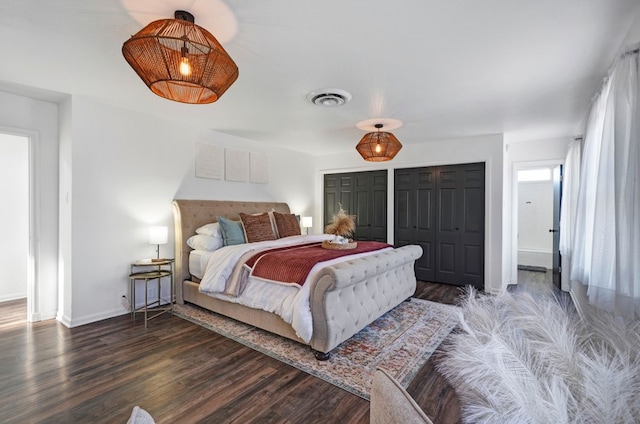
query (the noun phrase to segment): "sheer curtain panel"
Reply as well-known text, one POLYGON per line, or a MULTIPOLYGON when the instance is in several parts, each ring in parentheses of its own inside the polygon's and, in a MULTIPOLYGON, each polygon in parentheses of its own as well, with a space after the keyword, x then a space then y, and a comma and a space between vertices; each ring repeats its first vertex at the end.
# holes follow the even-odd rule
MULTIPOLYGON (((567 270, 569 270, 568 264, 571 264, 573 254, 572 251, 575 234, 578 194, 580 183, 580 174, 582 143, 582 138, 573 140, 569 145, 564 167, 562 185, 562 198, 560 216, 560 234, 559 247, 562 258, 563 266, 567 266, 567 270)), ((569 291, 568 281, 563 278, 562 285, 562 290, 569 291)))
POLYGON ((640 313, 640 157, 638 59, 638 50, 622 55, 614 66, 591 110, 585 136, 578 195, 575 234, 573 242, 571 279, 588 285, 589 302, 599 307, 625 314, 640 313))

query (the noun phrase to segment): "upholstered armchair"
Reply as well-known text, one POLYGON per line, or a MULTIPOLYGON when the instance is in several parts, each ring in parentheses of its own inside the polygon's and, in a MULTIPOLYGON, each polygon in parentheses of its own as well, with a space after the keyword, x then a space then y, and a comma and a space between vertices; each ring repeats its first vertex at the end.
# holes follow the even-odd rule
POLYGON ((394 378, 389 375, 384 369, 379 369, 375 372, 370 395, 370 424, 433 424, 417 404, 394 378))

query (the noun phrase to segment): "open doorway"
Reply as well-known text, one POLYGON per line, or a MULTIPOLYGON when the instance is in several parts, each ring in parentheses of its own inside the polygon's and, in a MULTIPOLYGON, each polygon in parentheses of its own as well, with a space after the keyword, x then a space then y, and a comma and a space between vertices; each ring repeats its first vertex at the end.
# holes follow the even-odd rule
POLYGON ((27 321, 31 321, 33 306, 33 295, 35 270, 33 230, 34 222, 32 206, 33 202, 33 170, 31 164, 32 157, 31 138, 27 135, 0 129, 0 192, 6 204, 6 208, 0 208, 0 231, 3 236, 0 240, 0 257, 2 261, 0 268, 0 302, 20 302, 20 308, 24 308, 24 316, 27 321))
POLYGON ((31 284, 30 257, 30 168, 29 137, 21 135, 0 132, 0 192, 7 207, 0 209, 0 233, 2 237, 0 243, 0 302, 24 300, 25 320, 27 316, 27 302, 31 284))
POLYGON ((560 289, 560 279, 559 228, 560 200, 562 165, 558 163, 523 163, 518 166, 515 172, 517 192, 517 265, 518 284, 526 281, 528 286, 538 286, 542 289, 549 289, 555 286, 560 289))

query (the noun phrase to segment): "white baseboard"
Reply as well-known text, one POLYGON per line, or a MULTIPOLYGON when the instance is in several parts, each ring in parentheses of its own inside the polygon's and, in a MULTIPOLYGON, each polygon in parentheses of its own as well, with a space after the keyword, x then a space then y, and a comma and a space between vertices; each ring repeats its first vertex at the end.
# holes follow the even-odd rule
POLYGON ((92 323, 95 322, 111 318, 127 314, 130 312, 123 309, 125 308, 119 307, 111 310, 76 318, 71 319, 68 326, 71 328, 92 323))
POLYGON ((68 328, 72 327, 71 326, 71 319, 67 316, 63 314, 58 314, 56 317, 57 320, 61 323, 68 328))
POLYGON ((552 252, 543 250, 531 249, 518 249, 518 264, 521 265, 539 266, 544 267, 548 269, 552 269, 552 252))
MULTIPOLYGON (((68 327, 71 328, 92 323, 106 319, 112 318, 130 313, 130 310, 119 307, 111 310, 72 319, 68 319, 68 317, 58 318, 59 321, 68 327)), ((161 305, 169 304, 169 301, 161 298, 161 305)), ((137 302, 136 309, 142 306, 144 302, 137 302)))
POLYGON ((37 312, 32 314, 31 317, 28 317, 28 321, 32 322, 36 322, 48 320, 57 318, 56 317, 56 312, 54 311, 46 311, 42 312, 37 312))
POLYGON ((14 300, 23 299, 27 297, 27 292, 21 293, 23 292, 19 293, 14 293, 0 296, 0 302, 10 301, 14 300))

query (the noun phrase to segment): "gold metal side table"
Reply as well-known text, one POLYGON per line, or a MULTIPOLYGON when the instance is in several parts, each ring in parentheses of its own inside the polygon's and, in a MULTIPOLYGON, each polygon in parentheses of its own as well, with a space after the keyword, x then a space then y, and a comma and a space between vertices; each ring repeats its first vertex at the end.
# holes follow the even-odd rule
POLYGON ((135 323, 136 313, 144 313, 145 329, 148 325, 148 321, 167 312, 171 313, 173 309, 173 305, 175 296, 174 291, 173 268, 174 259, 165 259, 158 261, 141 260, 131 263, 131 267, 129 276, 130 284, 131 314, 135 323), (136 281, 144 281, 144 304, 136 308, 136 281), (157 299, 150 302, 148 298, 148 291, 149 283, 155 280, 157 283, 157 299), (170 294, 168 299, 161 297, 161 283, 164 278, 168 278, 170 286, 169 289, 170 294))

